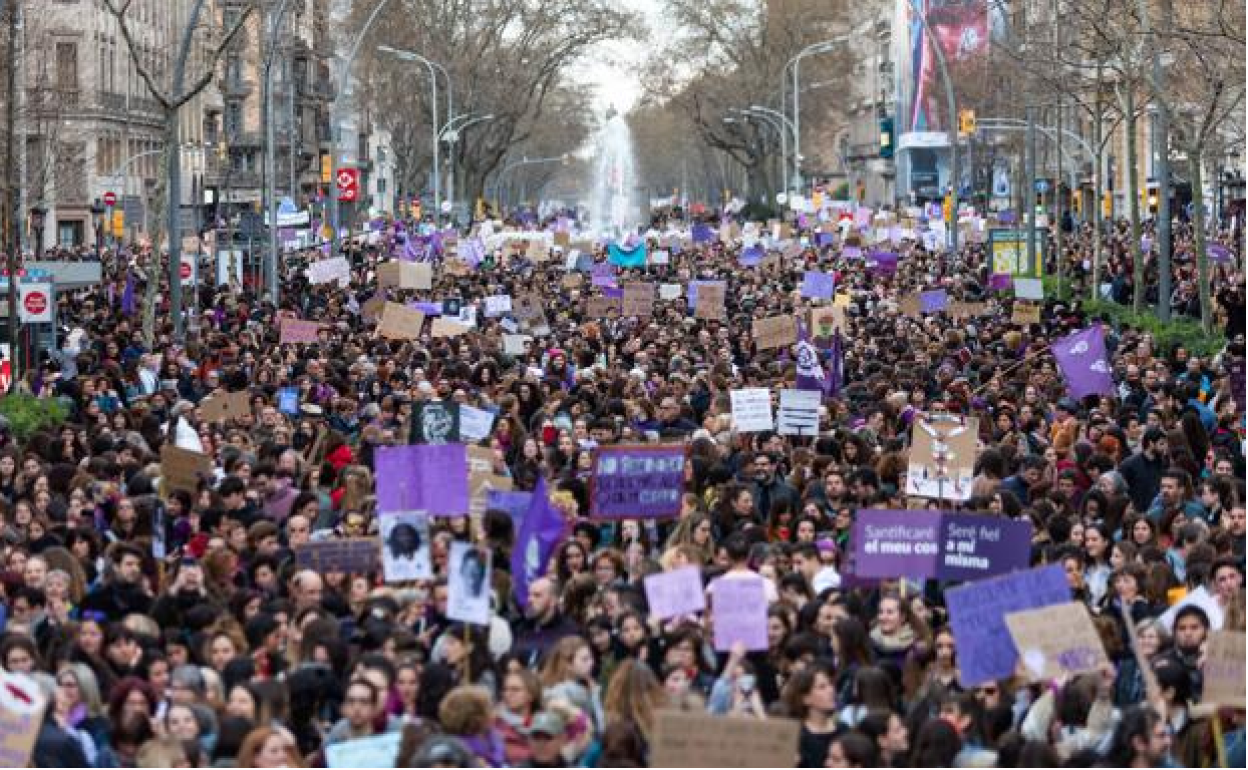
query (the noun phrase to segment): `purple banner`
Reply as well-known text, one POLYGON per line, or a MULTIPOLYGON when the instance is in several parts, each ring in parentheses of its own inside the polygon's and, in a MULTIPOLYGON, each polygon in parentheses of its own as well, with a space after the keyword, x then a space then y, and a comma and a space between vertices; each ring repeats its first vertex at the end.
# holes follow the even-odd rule
POLYGON ((533 493, 526 492, 495 490, 487 490, 487 497, 486 508, 506 512, 518 529, 530 506, 533 493))
POLYGON ((932 511, 865 509, 858 512, 853 529, 853 574, 859 578, 892 578, 901 576, 952 581, 977 580, 1028 567, 1033 526, 1029 522, 982 515, 932 511))
POLYGON ((947 295, 945 289, 936 289, 938 290, 924 291, 920 293, 920 297, 921 309, 923 313, 936 313, 944 310, 947 306, 947 295))
POLYGON ((685 452, 683 445, 659 446, 633 445, 626 446, 599 447, 594 454, 594 467, 591 485, 590 517, 606 519, 675 517, 680 515, 684 478, 685 452))
POLYGON ((1087 395, 1098 394, 1115 395, 1115 389, 1106 351, 1102 326, 1097 325, 1052 342, 1051 351, 1067 381, 1069 394, 1074 398, 1081 399, 1087 395))
POLYGON ((805 271, 800 294, 804 297, 815 299, 832 299, 835 292, 835 279, 833 275, 818 271, 805 271))
POLYGON ((378 512, 423 511, 432 516, 465 516, 469 509, 468 472, 466 450, 464 444, 444 444, 440 445, 409 445, 377 448, 374 462, 377 487, 377 508, 378 512))
POLYGON ((983 682, 1009 678, 1014 674, 1019 657, 1005 621, 1007 614, 1071 601, 1071 591, 1063 569, 1059 564, 1015 573, 988 580, 966 584, 945 592, 952 630, 958 643, 959 682, 963 688, 973 687, 983 682))
POLYGON ((815 242, 816 246, 823 247, 833 245, 835 238, 833 233, 820 231, 815 233, 815 242))

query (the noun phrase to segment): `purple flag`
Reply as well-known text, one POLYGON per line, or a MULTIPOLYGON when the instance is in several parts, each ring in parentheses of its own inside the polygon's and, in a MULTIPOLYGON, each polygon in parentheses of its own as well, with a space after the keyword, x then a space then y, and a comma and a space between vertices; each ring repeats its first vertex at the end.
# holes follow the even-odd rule
POLYGON ((1004 291, 1009 290, 1012 286, 1012 275, 1008 273, 996 273, 989 276, 988 289, 996 291, 1004 291))
POLYGON ((874 262, 872 271, 876 273, 897 273, 898 255, 896 252, 879 251, 873 251, 870 256, 870 260, 874 262))
POLYGON ((1232 262, 1232 253, 1226 246, 1216 243, 1210 243, 1207 247, 1207 254, 1209 259, 1214 262, 1221 263, 1228 263, 1232 262))
POLYGON ((807 325, 799 320, 798 325, 799 338, 796 347, 796 389, 803 390, 825 391, 827 387, 827 377, 819 357, 818 351, 810 341, 807 325))
POLYGON ((1114 395, 1115 391, 1112 374, 1107 359, 1103 330, 1100 324, 1057 340, 1051 346, 1051 350, 1067 381, 1069 394, 1077 399, 1094 394, 1114 395))
POLYGON ((514 596, 522 608, 527 607, 529 585, 543 575, 556 546, 563 538, 566 531, 566 522, 560 512, 550 504, 544 477, 539 476, 529 507, 520 525, 511 557, 514 596))
POLYGON ((696 244, 710 243, 714 238, 714 232, 710 226, 702 222, 698 222, 693 225, 691 232, 691 239, 696 244))
POLYGON ((135 302, 135 288, 133 271, 127 267, 127 273, 126 284, 122 294, 121 305, 122 313, 126 315, 133 315, 136 309, 135 302))
POLYGON ((738 262, 741 266, 748 267, 753 267, 760 264, 764 255, 764 250, 758 246, 752 246, 741 251, 738 258, 738 262))
POLYGON ((821 231, 815 232, 815 244, 820 247, 829 246, 833 245, 834 241, 834 234, 821 231))

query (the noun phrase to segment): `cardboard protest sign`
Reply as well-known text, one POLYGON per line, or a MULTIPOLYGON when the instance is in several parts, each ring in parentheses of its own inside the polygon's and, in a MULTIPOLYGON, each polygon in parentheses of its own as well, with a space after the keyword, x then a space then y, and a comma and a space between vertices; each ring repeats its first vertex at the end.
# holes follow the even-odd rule
POLYGON ((949 301, 946 307, 946 311, 949 316, 955 319, 959 319, 972 318, 980 316, 987 312, 987 303, 983 302, 949 301))
POLYGON ((381 314, 381 319, 377 331, 380 336, 389 339, 405 339, 410 340, 419 338, 423 328, 426 316, 424 312, 393 302, 386 302, 381 314))
POLYGON ((461 440, 468 442, 475 442, 480 441, 488 437, 493 426, 495 414, 491 411, 470 406, 462 403, 459 407, 459 433, 461 440))
POLYGON ((1220 630, 1209 635, 1205 650, 1203 702, 1243 710, 1245 706, 1245 632, 1220 630))
POLYGON ((199 407, 204 420, 211 423, 233 420, 251 415, 250 394, 247 390, 215 394, 206 398, 200 403, 199 407))
POLYGON ((0 669, 0 761, 6 767, 22 768, 31 766, 31 756, 44 721, 45 708, 48 704, 39 685, 32 679, 24 674, 8 672, 0 669))
POLYGON ((282 318, 280 325, 280 344, 305 343, 313 343, 317 341, 320 326, 319 322, 288 318, 282 318))
POLYGON ((921 312, 921 301, 918 294, 908 294, 898 299, 898 309, 901 314, 908 317, 917 317, 921 312))
POLYGON ((845 315, 843 307, 835 305, 812 308, 810 315, 811 321, 810 330, 813 338, 819 340, 827 340, 832 338, 836 329, 845 327, 845 315))
POLYGON ((553 245, 560 247, 567 247, 570 243, 570 233, 564 229, 560 231, 556 231, 553 235, 553 245))
POLYGON ((710 587, 714 633, 714 648, 719 651, 730 650, 735 643, 741 642, 747 650, 768 650, 767 635, 767 601, 763 578, 756 575, 740 577, 722 577, 713 582, 710 587))
POLYGON ((759 350, 763 350, 787 347, 797 342, 797 329, 796 320, 791 314, 755 320, 752 326, 752 335, 759 350))
POLYGON ((452 620, 478 625, 488 625, 490 616, 491 572, 492 553, 487 549, 481 549, 469 543, 455 540, 451 546, 448 572, 449 576, 448 586, 447 617, 452 620))
POLYGON ((1072 598, 1062 565, 1050 565, 1042 568, 1017 572, 959 586, 946 591, 945 596, 953 632, 958 641, 959 680, 963 687, 973 687, 983 682, 1013 676, 1019 658, 1004 617, 1010 613, 1069 602, 1072 598))
POLYGON ((1013 307, 1011 322, 1020 325, 1039 324, 1041 319, 1041 307, 1035 304, 1016 302, 1013 307))
POLYGON ((593 470, 590 486, 590 517, 602 519, 674 517, 680 515, 684 481, 685 450, 682 445, 624 445, 620 446, 600 446, 594 451, 593 470))
MULTIPOLYGON (((694 301, 694 311, 695 318, 711 320, 719 320, 723 318, 725 310, 726 290, 726 283, 703 283, 697 285, 696 294, 694 301)), ((695 285, 691 284, 691 289, 695 285)))
POLYGON ((771 407, 770 392, 767 388, 734 389, 730 393, 733 423, 736 430, 740 433, 769 431, 774 429, 771 407))
POLYGON ((379 517, 382 548, 382 565, 385 582, 396 582, 431 579, 433 575, 428 516, 422 511, 409 511, 405 512, 383 514, 379 517))
POLYGON ((540 296, 531 292, 519 294, 513 298, 511 311, 513 316, 519 320, 526 320, 538 317, 543 313, 544 305, 540 296))
POLYGON ((1109 663, 1102 641, 1093 624, 1087 608, 1082 602, 1068 602, 1025 611, 1010 613, 1005 616, 1006 624, 1019 655, 1032 681, 1048 681, 1063 676, 1096 671, 1101 665, 1109 663))
POLYGON ((307 271, 309 283, 316 285, 337 281, 342 287, 350 283, 350 264, 345 257, 335 257, 317 261, 310 264, 307 271))
POLYGON ((664 709, 656 713, 651 767, 689 768, 710 767, 745 768, 791 767, 798 763, 800 723, 793 719, 726 716, 664 709))
POLYGON ((636 282, 623 284, 623 295, 621 299, 621 314, 627 317, 631 316, 641 318, 652 316, 655 299, 654 284, 636 282))
POLYGON ((365 573, 377 571, 381 560, 381 544, 379 539, 375 537, 337 539, 314 541, 298 546, 294 549, 296 564, 301 568, 310 569, 320 573, 335 571, 350 573, 365 573))
POLYGON ((650 613, 661 620, 700 612, 705 609, 705 599, 701 578, 701 570, 693 565, 675 570, 653 574, 645 578, 644 586, 650 613))
POLYGON ((325 747, 326 764, 328 768, 380 768, 395 767, 398 760, 398 755, 403 735, 402 731, 396 730, 364 738, 336 742, 325 747))
POLYGON ((619 314, 621 301, 617 298, 602 296, 591 296, 586 298, 586 317, 590 319, 597 319, 606 318, 614 314, 619 314))
POLYGON ((383 310, 386 303, 385 299, 380 293, 374 295, 364 302, 360 307, 361 317, 366 321, 371 321, 378 318, 383 310))
POLYGON ((1033 526, 1028 522, 981 515, 923 510, 862 509, 855 519, 852 536, 854 573, 858 578, 891 578, 900 576, 946 580, 976 580, 1028 567, 1033 526))
POLYGON ((908 495, 949 500, 966 500, 970 497, 977 449, 978 419, 974 417, 946 416, 931 416, 920 414, 914 420, 905 491, 908 495))
POLYGON ((433 516, 460 516, 467 513, 469 504, 467 455, 463 444, 443 444, 439 445, 406 445, 377 448, 375 455, 377 490, 377 510, 381 512, 396 512, 422 510, 433 516))
POLYGON ((431 334, 433 338, 448 337, 456 337, 467 333, 471 329, 468 325, 449 319, 440 317, 434 319, 431 326, 431 334))
POLYGON ((777 421, 778 432, 783 435, 813 436, 818 431, 819 423, 818 411, 822 395, 818 390, 795 390, 787 389, 781 391, 777 421))
POLYGON ((161 491, 166 498, 170 492, 177 490, 189 491, 193 495, 197 493, 200 479, 213 477, 213 461, 207 455, 178 447, 170 443, 165 443, 161 449, 161 491))
POLYGON ((376 272, 376 277, 379 290, 385 288, 399 287, 401 282, 402 263, 397 261, 391 261, 377 265, 376 272))

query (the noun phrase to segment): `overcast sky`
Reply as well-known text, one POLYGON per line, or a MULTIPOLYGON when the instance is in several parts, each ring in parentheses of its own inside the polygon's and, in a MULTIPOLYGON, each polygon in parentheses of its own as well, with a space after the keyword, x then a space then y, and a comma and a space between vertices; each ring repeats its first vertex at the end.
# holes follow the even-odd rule
POLYGON ((668 26, 660 23, 663 0, 627 0, 626 6, 641 12, 650 28, 642 43, 607 43, 600 45, 597 55, 583 62, 573 70, 573 77, 579 82, 595 85, 595 105, 600 114, 613 105, 617 111, 626 112, 634 106, 641 97, 639 80, 641 67, 646 57, 665 42, 661 37, 668 26))

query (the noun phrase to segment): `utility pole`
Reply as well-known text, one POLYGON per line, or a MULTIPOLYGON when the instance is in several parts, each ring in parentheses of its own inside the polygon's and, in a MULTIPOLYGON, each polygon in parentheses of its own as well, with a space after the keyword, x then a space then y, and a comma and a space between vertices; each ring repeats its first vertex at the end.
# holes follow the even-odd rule
MULTIPOLYGON (((1062 145, 1063 94, 1059 89, 1057 94, 1056 109, 1056 136, 1058 172, 1055 181, 1054 230, 1054 248, 1059 294, 1062 286, 1064 271, 1063 234, 1062 167, 1064 158, 1062 145)), ((1060 54, 1062 43, 1061 26, 1059 22, 1061 9, 1061 0, 1053 0, 1054 61, 1055 70, 1061 69, 1060 54)))
MULTIPOLYGON (((7 266, 9 277, 7 296, 8 304, 8 336, 11 382, 16 382, 20 376, 18 368, 18 326, 19 322, 17 278, 21 246, 20 231, 20 213, 19 176, 15 171, 16 155, 16 135, 17 91, 16 75, 18 64, 18 38, 20 14, 20 2, 15 2, 8 6, 6 81, 5 152, 5 163, 7 202, 5 242, 8 251, 7 266)), ((4 0, 0 0, 0 6, 4 6, 4 0)))
POLYGON ((1023 192, 1023 198, 1025 202, 1025 221, 1027 225, 1027 251, 1029 267, 1037 264, 1036 244, 1035 197, 1036 175, 1036 137, 1034 107, 1029 104, 1026 108, 1027 138, 1026 157, 1026 180, 1023 192))

